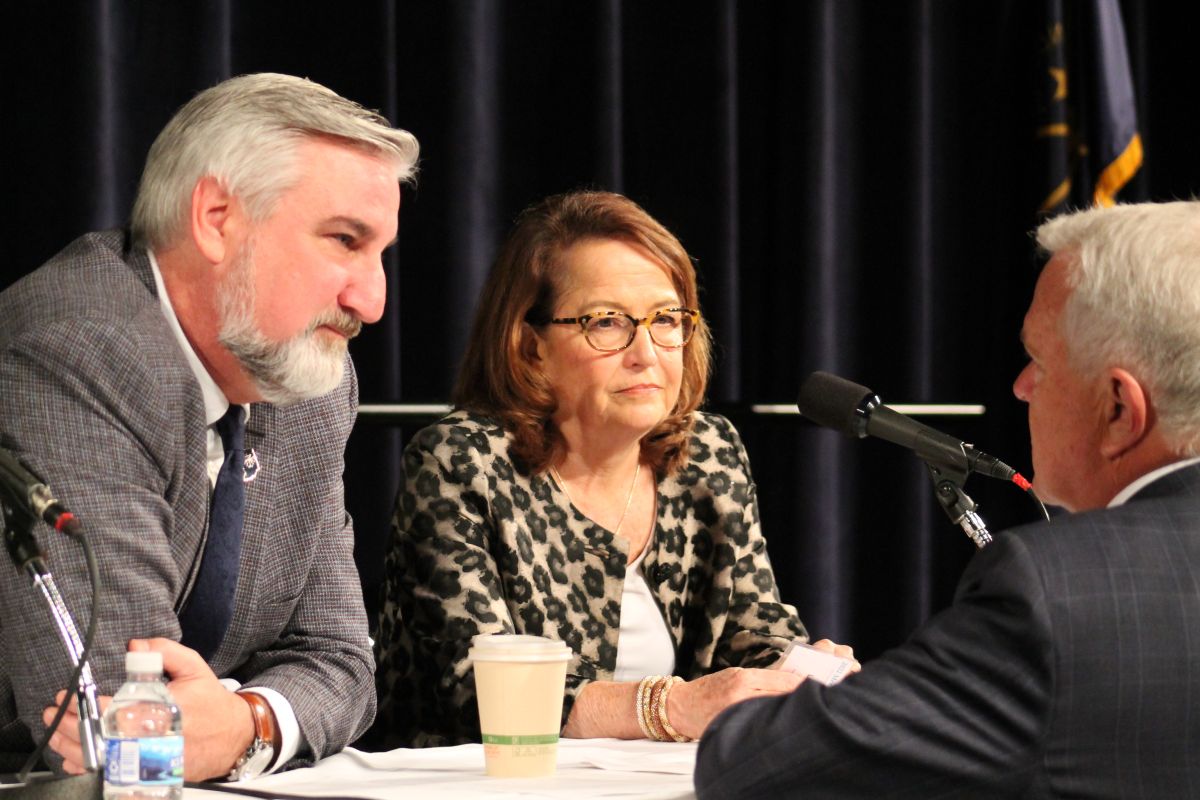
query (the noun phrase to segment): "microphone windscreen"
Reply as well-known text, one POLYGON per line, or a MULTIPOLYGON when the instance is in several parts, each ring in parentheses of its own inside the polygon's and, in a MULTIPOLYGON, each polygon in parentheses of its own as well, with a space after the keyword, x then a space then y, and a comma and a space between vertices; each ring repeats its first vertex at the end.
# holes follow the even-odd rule
POLYGON ((864 399, 875 395, 870 389, 830 373, 818 371, 810 374, 803 382, 800 388, 797 405, 802 415, 820 425, 834 429, 850 436, 858 435, 855 426, 858 410, 864 399))

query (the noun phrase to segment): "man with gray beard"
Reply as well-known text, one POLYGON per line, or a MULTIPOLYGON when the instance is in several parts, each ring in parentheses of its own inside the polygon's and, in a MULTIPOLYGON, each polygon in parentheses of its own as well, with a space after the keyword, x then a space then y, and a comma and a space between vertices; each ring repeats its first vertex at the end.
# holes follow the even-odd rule
MULTIPOLYGON (((363 732, 374 716, 373 664, 342 487, 343 452, 357 409, 357 385, 347 341, 382 315, 386 291, 382 255, 396 237, 401 183, 414 175, 419 145, 410 134, 320 85, 290 76, 263 74, 230 79, 198 95, 175 115, 150 149, 129 228, 85 235, 0 296, 0 443, 45 480, 77 515, 96 552, 105 592, 91 663, 103 706, 123 680, 125 650, 158 650, 183 720, 186 779, 244 778, 336 752, 363 732)), ((21 573, 0 569, 0 770, 12 770, 31 753, 66 690, 67 660, 44 607, 21 573)), ((75 546, 39 522, 38 538, 77 619, 88 619, 88 578, 75 546)), ((50 742, 49 766, 71 774, 84 768, 76 714, 72 707, 50 742)))

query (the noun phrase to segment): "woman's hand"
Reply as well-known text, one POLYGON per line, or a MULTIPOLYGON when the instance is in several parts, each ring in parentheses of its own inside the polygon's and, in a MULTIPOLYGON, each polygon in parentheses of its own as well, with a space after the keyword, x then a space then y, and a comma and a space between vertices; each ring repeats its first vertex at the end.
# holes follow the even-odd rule
POLYGON ((812 643, 812 647, 839 657, 847 659, 853 662, 850 668, 851 673, 861 671, 862 665, 854 658, 852 646, 837 644, 828 639, 823 639, 812 643))
POLYGON ((679 734, 698 740, 714 717, 730 705, 749 699, 791 692, 805 679, 801 676, 773 669, 748 669, 733 667, 690 681, 675 685, 668 697, 667 710, 669 723, 679 734))

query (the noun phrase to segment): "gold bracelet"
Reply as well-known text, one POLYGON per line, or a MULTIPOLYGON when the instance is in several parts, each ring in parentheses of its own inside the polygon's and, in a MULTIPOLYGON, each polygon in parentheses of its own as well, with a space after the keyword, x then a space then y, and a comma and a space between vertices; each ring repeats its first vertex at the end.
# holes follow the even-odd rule
POLYGON ((655 676, 648 676, 643 678, 639 684, 635 701, 635 714, 640 728, 642 732, 647 739, 655 739, 652 729, 647 724, 646 718, 647 695, 647 689, 655 679, 655 676))
POLYGON ((656 720, 656 713, 654 707, 655 698, 661 690, 662 685, 668 679, 664 676, 653 676, 652 682, 647 689, 645 700, 644 713, 646 725, 651 734, 651 738, 655 741, 666 741, 666 734, 658 726, 656 720))
POLYGON ((650 692, 651 696, 647 723, 655 735, 655 741, 669 741, 668 734, 658 723, 659 711, 663 689, 671 682, 669 676, 658 676, 650 692))
POLYGON ((665 686, 661 695, 661 702, 658 708, 658 720, 666 734, 676 742, 683 742, 692 741, 689 737, 680 734, 670 725, 668 717, 668 698, 671 691, 675 684, 683 682, 683 679, 677 676, 672 676, 665 686))

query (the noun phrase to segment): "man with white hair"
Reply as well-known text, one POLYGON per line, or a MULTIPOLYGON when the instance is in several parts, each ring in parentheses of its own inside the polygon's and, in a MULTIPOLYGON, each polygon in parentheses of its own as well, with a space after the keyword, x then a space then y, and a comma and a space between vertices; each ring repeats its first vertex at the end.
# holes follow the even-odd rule
POLYGON ((1030 360, 1013 385, 1018 398, 1028 403, 1036 489, 1046 499, 1075 513, 1002 533, 967 566, 953 604, 897 647, 833 688, 806 681, 792 695, 745 702, 714 721, 700 745, 695 780, 700 798, 748 797, 1200 797, 1200 400, 1200 201, 1091 209, 1051 220, 1038 229, 1039 244, 1052 254, 1039 279, 1021 334, 1030 360))
MULTIPOLYGON (((396 237, 401 184, 414 174, 419 145, 409 133, 316 83, 285 75, 261 74, 230 79, 196 96, 165 126, 148 155, 129 229, 85 235, 0 296, 0 445, 20 456, 77 515, 97 554, 105 594, 91 664, 101 695, 111 695, 123 681, 125 649, 158 650, 183 717, 186 778, 243 777, 338 751, 364 731, 374 717, 373 663, 342 487, 343 450, 357 410, 357 384, 347 341, 383 314, 386 281, 381 257, 396 237)), ((46 612, 21 573, 0 569, 0 759, 14 766, 34 748, 66 687, 67 660, 46 612)), ((38 532, 59 585, 79 620, 90 615, 87 575, 76 546, 44 527, 38 532)), ((84 764, 74 709, 50 741, 52 766, 78 773, 84 764)))

